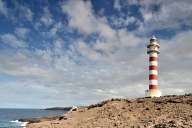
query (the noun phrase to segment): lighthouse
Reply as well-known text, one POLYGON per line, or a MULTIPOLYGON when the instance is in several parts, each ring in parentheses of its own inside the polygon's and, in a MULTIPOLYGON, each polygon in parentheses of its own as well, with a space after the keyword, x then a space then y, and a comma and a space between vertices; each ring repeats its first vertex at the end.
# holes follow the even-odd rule
POLYGON ((145 93, 146 97, 159 97, 161 96, 161 92, 158 87, 158 54, 161 52, 159 51, 160 45, 156 37, 154 35, 150 40, 148 45, 147 46, 147 53, 149 56, 149 88, 145 93))

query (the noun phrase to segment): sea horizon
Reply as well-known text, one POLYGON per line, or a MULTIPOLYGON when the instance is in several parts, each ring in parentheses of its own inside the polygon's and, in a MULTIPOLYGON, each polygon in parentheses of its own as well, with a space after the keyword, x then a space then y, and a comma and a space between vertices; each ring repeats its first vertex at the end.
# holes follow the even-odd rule
POLYGON ((19 119, 28 118, 38 118, 46 116, 63 115, 66 111, 59 110, 55 111, 42 109, 33 108, 35 109, 23 108, 0 108, 0 128, 19 128, 24 127, 25 123, 26 122, 19 122, 19 119))

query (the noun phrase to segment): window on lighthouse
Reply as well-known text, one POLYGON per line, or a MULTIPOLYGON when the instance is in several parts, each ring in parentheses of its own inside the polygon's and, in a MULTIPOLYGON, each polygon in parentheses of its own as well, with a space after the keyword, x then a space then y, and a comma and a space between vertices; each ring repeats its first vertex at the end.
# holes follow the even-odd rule
POLYGON ((150 49, 153 50, 157 50, 157 47, 155 46, 151 46, 150 49))

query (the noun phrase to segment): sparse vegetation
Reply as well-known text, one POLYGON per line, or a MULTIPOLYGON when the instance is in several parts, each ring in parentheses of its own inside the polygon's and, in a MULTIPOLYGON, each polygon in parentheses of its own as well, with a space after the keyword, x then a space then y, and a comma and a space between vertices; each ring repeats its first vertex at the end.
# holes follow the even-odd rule
POLYGON ((130 99, 112 99, 101 102, 100 103, 80 108, 76 111, 71 111, 63 116, 66 118, 61 118, 55 120, 49 121, 44 121, 37 123, 33 123, 29 125, 29 128, 38 128, 45 124, 49 124, 53 121, 58 121, 59 123, 56 128, 115 128, 192 128, 192 94, 188 94, 179 96, 173 95, 165 96, 157 98, 141 98, 129 100, 130 99))

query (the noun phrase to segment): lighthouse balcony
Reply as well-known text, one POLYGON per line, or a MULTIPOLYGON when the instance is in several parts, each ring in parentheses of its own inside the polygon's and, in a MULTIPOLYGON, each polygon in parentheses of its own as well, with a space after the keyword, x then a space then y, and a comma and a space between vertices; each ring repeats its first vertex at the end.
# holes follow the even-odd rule
POLYGON ((150 48, 151 46, 160 48, 160 45, 156 42, 150 42, 147 46, 147 48, 150 48))
POLYGON ((147 53, 155 52, 160 53, 159 50, 159 48, 158 47, 150 46, 152 47, 147 48, 147 53))
POLYGON ((158 50, 152 49, 148 49, 150 50, 147 50, 147 54, 154 53, 155 52, 159 54, 161 52, 158 50))

